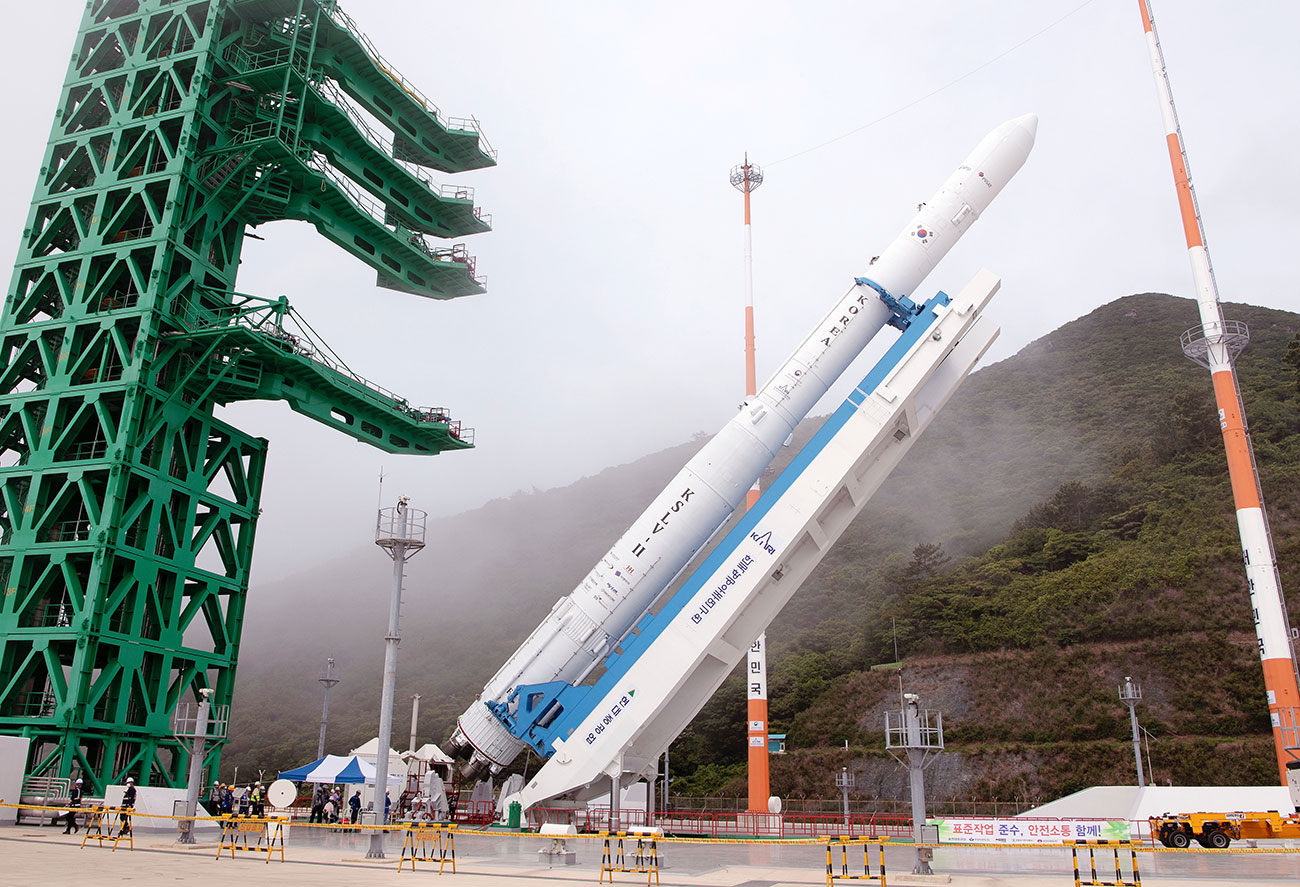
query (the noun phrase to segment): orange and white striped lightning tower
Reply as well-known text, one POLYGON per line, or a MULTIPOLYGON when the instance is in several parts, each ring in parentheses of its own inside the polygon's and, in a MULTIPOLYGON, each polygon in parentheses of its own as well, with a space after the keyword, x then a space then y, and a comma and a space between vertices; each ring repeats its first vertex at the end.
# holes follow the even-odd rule
MULTIPOLYGON (((767 716, 768 704, 764 632, 754 641, 748 654, 747 673, 748 809, 753 812, 767 812, 770 793, 767 716)), ((744 194, 744 250, 746 386, 745 391, 747 401, 757 395, 756 374, 752 266, 751 192, 763 183, 763 170, 749 161, 746 153, 744 163, 731 169, 730 182, 744 194)), ((744 510, 751 508, 760 496, 759 482, 756 478, 746 497, 744 510)))
POLYGON ((1181 341, 1185 355, 1211 371, 1242 546, 1282 784, 1287 784, 1287 762, 1294 759, 1296 717, 1300 710, 1300 696, 1294 650, 1263 498, 1233 362, 1250 337, 1245 323, 1224 320, 1195 193, 1188 174, 1188 163, 1163 57, 1148 0, 1138 0, 1158 93, 1202 325, 1183 333, 1181 341))

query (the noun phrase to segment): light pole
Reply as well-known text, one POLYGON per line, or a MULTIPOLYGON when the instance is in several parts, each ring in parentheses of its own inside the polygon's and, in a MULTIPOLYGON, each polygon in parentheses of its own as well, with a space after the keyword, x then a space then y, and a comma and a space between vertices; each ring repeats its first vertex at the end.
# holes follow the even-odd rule
POLYGON ((327 666, 325 676, 318 679, 324 688, 324 697, 320 731, 318 743, 317 759, 323 758, 324 754, 330 690, 339 683, 339 679, 333 677, 335 659, 331 656, 327 661, 327 666))
POLYGON ((1138 784, 1139 788, 1145 787, 1145 781, 1138 721, 1136 717, 1135 707, 1142 697, 1140 685, 1134 682, 1131 677, 1125 676, 1125 682, 1119 688, 1119 699, 1129 706, 1132 732, 1132 740, 1136 764, 1138 784))
POLYGON ((419 693, 412 696, 412 709, 411 724, 408 750, 412 752, 416 751, 417 729, 418 715, 421 696, 419 693))
MULTIPOLYGON (((385 550, 393 560, 393 585, 390 600, 388 630, 385 640, 385 665, 381 699, 380 723, 375 771, 375 797, 374 804, 377 824, 387 825, 386 798, 395 688, 397 648, 400 641, 399 629, 400 609, 404 580, 405 561, 424 547, 426 512, 408 508, 408 497, 399 497, 396 508, 379 510, 375 543, 385 550)), ((375 829, 365 858, 382 859, 385 830, 375 829)))
POLYGON ((193 832, 203 778, 205 757, 209 738, 220 740, 226 736, 228 707, 221 705, 213 718, 210 699, 214 691, 210 688, 199 688, 200 700, 196 708, 189 703, 178 703, 173 716, 173 733, 179 741, 190 740, 188 778, 184 808, 185 821, 178 841, 183 844, 195 844, 193 832))
MULTIPOLYGON (((909 770, 914 842, 919 846, 924 840, 924 827, 926 820, 924 770, 944 748, 941 712, 920 709, 917 694, 907 693, 902 696, 902 710, 886 712, 886 749, 901 763, 905 763, 894 751, 903 751, 907 755, 905 765, 909 770)), ((933 848, 918 846, 913 874, 934 874, 929 864, 933 855, 933 848)))
POLYGON ((842 767, 841 771, 835 774, 835 784, 842 792, 844 823, 847 834, 851 834, 850 812, 849 805, 849 790, 855 786, 855 774, 848 771, 848 767, 842 767))

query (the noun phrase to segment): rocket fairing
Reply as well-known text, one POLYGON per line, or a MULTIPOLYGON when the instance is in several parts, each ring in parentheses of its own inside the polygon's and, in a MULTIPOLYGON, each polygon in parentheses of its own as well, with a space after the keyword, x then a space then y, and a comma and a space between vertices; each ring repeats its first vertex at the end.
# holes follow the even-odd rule
POLYGON ((578 684, 625 635, 733 511, 797 425, 885 325, 905 326, 918 309, 908 298, 1023 164, 1034 142, 1038 118, 1030 113, 1003 123, 985 137, 891 243, 867 268, 868 278, 860 278, 754 397, 693 457, 570 594, 562 598, 484 688, 476 701, 461 715, 450 743, 454 750, 474 749, 466 774, 504 768, 527 744, 507 725, 519 703, 510 699, 518 686, 562 682, 578 684))

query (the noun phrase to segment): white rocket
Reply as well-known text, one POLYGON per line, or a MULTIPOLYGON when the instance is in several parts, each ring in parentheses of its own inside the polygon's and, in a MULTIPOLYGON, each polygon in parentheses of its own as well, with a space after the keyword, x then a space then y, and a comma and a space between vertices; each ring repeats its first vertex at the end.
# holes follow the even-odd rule
POLYGON ((552 682, 580 683, 646 612, 697 551, 727 519, 797 425, 878 332, 891 321, 897 325, 920 308, 908 298, 1023 164, 1036 138, 1037 116, 1030 114, 1005 122, 986 136, 896 238, 867 268, 868 277, 859 280, 740 412, 693 457, 570 594, 563 597, 497 673, 460 718, 449 746, 454 750, 473 749, 466 775, 502 769, 526 746, 503 721, 519 704, 510 698, 517 687, 552 682))

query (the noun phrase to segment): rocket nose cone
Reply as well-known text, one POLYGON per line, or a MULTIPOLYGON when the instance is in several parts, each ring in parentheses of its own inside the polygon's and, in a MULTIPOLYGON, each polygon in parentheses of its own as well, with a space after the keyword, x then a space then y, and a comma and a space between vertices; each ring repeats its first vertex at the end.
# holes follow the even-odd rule
POLYGON ((1030 135, 1031 139, 1035 139, 1038 123, 1038 115, 1029 113, 1015 119, 1011 122, 1024 130, 1030 135))

